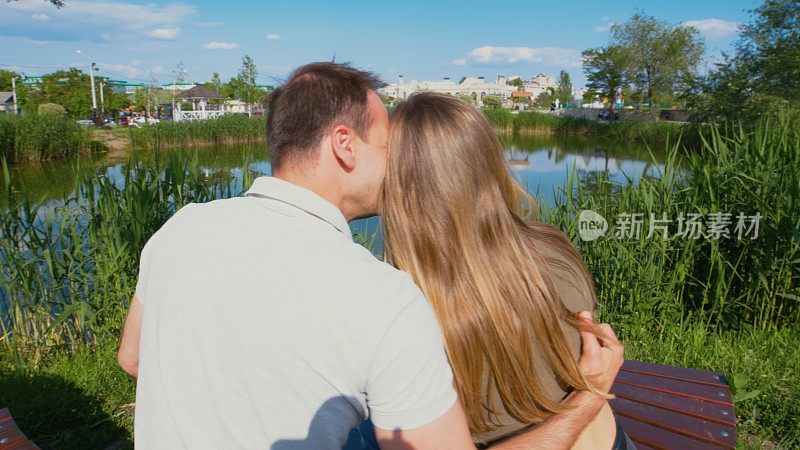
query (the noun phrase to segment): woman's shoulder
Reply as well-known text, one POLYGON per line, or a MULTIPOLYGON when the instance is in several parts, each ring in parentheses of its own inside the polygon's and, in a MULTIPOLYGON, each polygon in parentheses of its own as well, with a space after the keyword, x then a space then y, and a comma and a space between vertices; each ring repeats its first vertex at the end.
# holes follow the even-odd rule
POLYGON ((594 286, 585 268, 582 257, 569 239, 567 235, 558 228, 550 224, 539 222, 528 222, 532 232, 531 246, 539 254, 544 265, 543 272, 548 275, 558 296, 564 303, 570 311, 594 310, 595 304, 594 286))

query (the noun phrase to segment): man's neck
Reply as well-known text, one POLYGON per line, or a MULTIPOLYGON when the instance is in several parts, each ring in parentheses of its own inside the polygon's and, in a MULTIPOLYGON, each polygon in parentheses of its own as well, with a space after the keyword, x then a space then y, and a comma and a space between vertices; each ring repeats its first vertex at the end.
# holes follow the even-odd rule
POLYGON ((273 173, 273 177, 277 178, 304 188, 310 190, 338 208, 342 213, 348 222, 354 219, 354 216, 348 212, 345 206, 344 197, 336 188, 331 188, 331 184, 324 181, 318 181, 323 178, 308 173, 298 174, 292 171, 281 171, 273 173))

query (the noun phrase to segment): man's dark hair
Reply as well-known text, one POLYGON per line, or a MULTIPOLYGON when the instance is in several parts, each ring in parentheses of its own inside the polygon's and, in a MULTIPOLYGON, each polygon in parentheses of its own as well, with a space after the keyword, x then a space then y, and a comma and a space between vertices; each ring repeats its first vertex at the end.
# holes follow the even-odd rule
POLYGON ((312 161, 316 155, 318 144, 331 126, 339 123, 352 127, 362 140, 367 140, 367 134, 372 122, 367 101, 368 91, 385 86, 378 76, 370 72, 358 70, 347 63, 317 62, 297 68, 290 76, 287 82, 271 93, 267 103, 267 132, 268 150, 274 171, 278 169, 288 160, 300 161, 312 161))

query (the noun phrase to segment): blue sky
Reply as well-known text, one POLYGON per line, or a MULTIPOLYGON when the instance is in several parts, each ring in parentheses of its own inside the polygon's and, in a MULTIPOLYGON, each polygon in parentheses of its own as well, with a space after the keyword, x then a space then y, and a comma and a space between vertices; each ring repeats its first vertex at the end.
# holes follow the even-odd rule
POLYGON ((101 73, 117 80, 147 81, 151 74, 161 83, 170 82, 178 62, 183 62, 190 80, 204 82, 217 70, 225 80, 235 74, 245 53, 251 55, 258 66, 260 82, 269 83, 282 79, 293 67, 317 60, 349 61, 379 73, 391 83, 401 74, 409 79, 436 79, 444 77, 481 76, 492 80, 497 74, 531 76, 538 73, 555 74, 562 69, 569 70, 576 86, 586 82, 580 66, 580 50, 607 44, 610 24, 625 21, 637 9, 673 24, 693 23, 706 38, 708 60, 713 60, 736 39, 736 24, 747 21, 748 11, 761 3, 753 0, 591 1, 434 1, 265 1, 129 2, 118 0, 67 0, 64 9, 57 9, 42 0, 0 1, 0 67, 35 75, 70 66, 86 67, 92 61, 99 63, 101 73))

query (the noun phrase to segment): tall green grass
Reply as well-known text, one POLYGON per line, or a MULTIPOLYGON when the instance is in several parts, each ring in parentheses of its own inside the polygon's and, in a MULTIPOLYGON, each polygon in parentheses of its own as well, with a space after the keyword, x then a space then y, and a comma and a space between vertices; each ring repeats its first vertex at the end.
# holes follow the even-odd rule
POLYGON ((266 122, 264 116, 250 117, 239 115, 227 115, 217 118, 198 121, 166 122, 130 129, 130 136, 131 144, 134 149, 156 149, 182 146, 217 145, 256 142, 263 142, 266 138, 266 122))
POLYGON ((688 125, 666 122, 625 120, 609 122, 601 122, 580 118, 556 116, 534 111, 514 113, 507 110, 497 109, 482 109, 483 113, 495 127, 498 131, 510 133, 554 135, 561 136, 579 136, 621 141, 630 141, 652 145, 659 145, 680 140, 685 147, 697 147, 699 143, 699 126, 695 124, 688 125))
POLYGON ((712 329, 768 328, 800 322, 800 170, 800 131, 794 121, 784 120, 763 122, 749 132, 738 126, 724 134, 714 127, 703 138, 702 151, 684 156, 674 147, 659 175, 620 185, 612 182, 602 172, 580 184, 575 176, 565 190, 575 194, 562 196, 549 217, 579 243, 582 254, 594 269, 599 288, 608 295, 614 311, 656 318, 663 322, 678 323, 689 320, 702 320, 712 329), (585 208, 604 215, 612 229, 622 214, 642 213, 644 221, 639 238, 617 239, 611 236, 586 243, 577 239, 577 214, 585 208), (706 223, 713 213, 730 213, 729 236, 716 239, 709 237, 692 238, 676 236, 678 218, 700 213, 706 223), (760 215, 758 237, 739 238, 735 230, 739 213, 748 216, 760 215), (664 215, 672 221, 667 240, 657 235, 647 238, 651 213, 658 219, 664 215))
POLYGON ((65 117, 49 114, 32 114, 19 116, 9 115, 0 115, 0 157, 9 163, 24 162, 45 161, 68 158, 81 153, 86 153, 94 148, 90 140, 89 133, 73 120, 65 117))
MULTIPOLYGON (((171 153, 166 161, 156 160, 151 166, 132 162, 125 167, 122 179, 113 180, 107 177, 78 171, 74 194, 65 201, 50 202, 43 205, 34 203, 16 189, 6 166, 3 189, 7 205, 0 216, 0 259, 3 263, 0 279, 0 347, 17 355, 21 364, 33 360, 53 349, 93 342, 98 334, 115 335, 134 287, 139 254, 147 240, 173 213, 188 202, 203 202, 237 195, 241 190, 230 175, 226 177, 203 173, 196 160, 182 158, 179 153, 171 153)), ((245 170, 245 182, 249 183, 252 175, 245 170)))
POLYGON ((581 179, 574 172, 552 208, 542 208, 544 217, 564 230, 579 248, 595 280, 602 318, 611 323, 626 344, 628 358, 722 371, 734 385, 739 430, 753 442, 770 442, 793 448, 800 444, 800 353, 796 348, 800 333, 800 147, 800 126, 785 117, 775 121, 765 120, 748 131, 739 126, 724 130, 713 128, 704 134, 700 150, 686 153, 673 146, 660 174, 624 183, 614 183, 605 172, 593 173, 581 179), (731 213, 730 236, 716 239, 707 236, 696 239, 677 236, 677 218, 694 213, 701 214, 706 224, 710 213, 731 213), (606 218, 610 228, 605 237, 584 243, 578 233, 578 215, 583 210, 593 210, 606 218), (644 221, 639 237, 614 237, 621 214, 642 213, 644 221), (758 238, 752 239, 753 233, 740 239, 735 232, 737 214, 760 215, 758 238), (660 219, 664 213, 672 222, 665 240, 659 231, 648 238, 650 214, 660 219))

